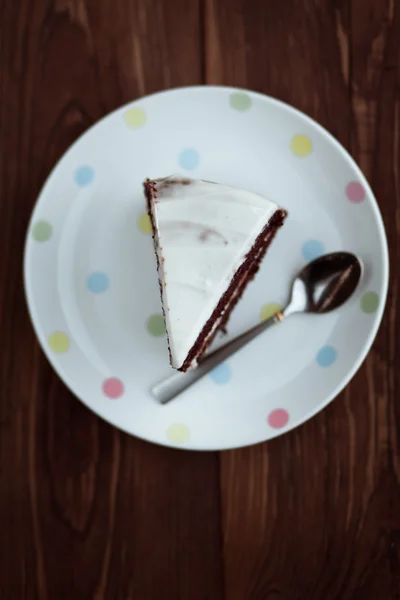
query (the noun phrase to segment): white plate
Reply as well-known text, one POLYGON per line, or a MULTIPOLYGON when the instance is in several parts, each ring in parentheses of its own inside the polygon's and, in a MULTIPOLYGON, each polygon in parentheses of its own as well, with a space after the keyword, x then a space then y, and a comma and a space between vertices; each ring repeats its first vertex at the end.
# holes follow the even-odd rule
POLYGON ((384 310, 388 280, 388 254, 384 229, 376 201, 362 173, 341 145, 314 121, 285 104, 253 92, 221 87, 194 87, 168 91, 143 98, 112 113, 90 129, 68 150, 50 175, 35 206, 27 238, 25 260, 25 280, 28 305, 37 336, 51 364, 72 392, 97 414, 123 430, 156 443, 194 449, 223 449, 258 443, 293 428, 318 412, 343 389, 363 361, 374 339, 384 310), (179 173, 244 188, 265 195, 289 210, 289 218, 273 243, 254 282, 249 285, 229 324, 229 338, 256 323, 272 304, 283 305, 287 300, 290 281, 306 261, 325 251, 348 250, 361 257, 367 269, 357 292, 343 308, 325 316, 294 316, 268 332, 175 401, 162 408, 150 396, 149 387, 171 372, 162 324, 156 269, 142 189, 143 179, 179 173))

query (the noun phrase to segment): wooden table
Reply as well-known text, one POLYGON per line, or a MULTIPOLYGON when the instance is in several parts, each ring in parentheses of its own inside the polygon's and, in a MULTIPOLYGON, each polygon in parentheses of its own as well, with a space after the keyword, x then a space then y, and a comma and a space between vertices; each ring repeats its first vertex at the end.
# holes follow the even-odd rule
POLYGON ((0 598, 6 600, 215 600, 388 600, 400 598, 400 413, 398 279, 400 212, 400 0, 36 0, 0 0, 0 132, 1 136, 0 255, 0 316, 2 352, 0 362, 0 598), (154 446, 119 432, 90 413, 63 386, 39 350, 25 308, 21 270, 24 237, 32 207, 47 174, 74 139, 102 116, 129 100, 164 88, 203 83, 234 84, 270 94, 303 110, 332 132, 358 161, 376 193, 384 219, 391 250, 391 284, 386 313, 378 337, 364 365, 341 396, 317 417, 285 436, 255 447, 221 453, 189 453, 154 446))

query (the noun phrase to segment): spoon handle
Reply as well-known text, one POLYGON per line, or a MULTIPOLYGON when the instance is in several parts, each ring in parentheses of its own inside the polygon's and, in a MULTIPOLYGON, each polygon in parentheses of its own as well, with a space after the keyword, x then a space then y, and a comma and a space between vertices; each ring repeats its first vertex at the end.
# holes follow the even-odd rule
POLYGON ((283 314, 279 312, 270 318, 255 326, 249 330, 235 338, 217 350, 213 352, 204 358, 195 369, 186 373, 177 372, 155 385, 151 389, 151 393, 161 404, 165 404, 174 399, 184 391, 221 363, 230 357, 273 324, 279 322, 283 319, 283 314))

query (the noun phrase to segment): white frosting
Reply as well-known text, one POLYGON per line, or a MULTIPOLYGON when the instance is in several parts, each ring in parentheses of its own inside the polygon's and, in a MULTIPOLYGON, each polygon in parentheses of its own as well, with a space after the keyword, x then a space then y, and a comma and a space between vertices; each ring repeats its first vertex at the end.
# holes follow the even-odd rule
POLYGON ((156 199, 152 206, 152 214, 156 227, 156 250, 159 258, 163 300, 173 368, 180 368, 204 327, 257 238, 278 208, 276 204, 259 195, 239 189, 204 181, 171 176, 157 181, 156 199))

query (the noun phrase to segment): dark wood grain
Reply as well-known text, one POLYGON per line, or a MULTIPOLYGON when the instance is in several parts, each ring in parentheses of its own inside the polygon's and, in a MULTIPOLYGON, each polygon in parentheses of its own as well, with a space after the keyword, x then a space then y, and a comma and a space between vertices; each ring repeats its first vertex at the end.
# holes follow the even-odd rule
POLYGON ((255 600, 391 600, 400 599, 400 420, 398 279, 400 215, 400 1, 394 0, 113 0, 0 0, 0 327, 2 347, 0 371, 0 600, 38 599, 255 600), (387 228, 391 261, 391 284, 385 318, 373 348, 361 370, 339 398, 313 420, 282 438, 252 448, 222 453, 185 453, 157 447, 124 435, 98 419, 73 398, 52 371, 39 350, 26 314, 21 269, 24 238, 32 206, 47 174, 74 139, 100 117, 130 99, 170 86, 215 83, 250 87, 289 102, 317 119, 351 151, 374 188, 387 228))

